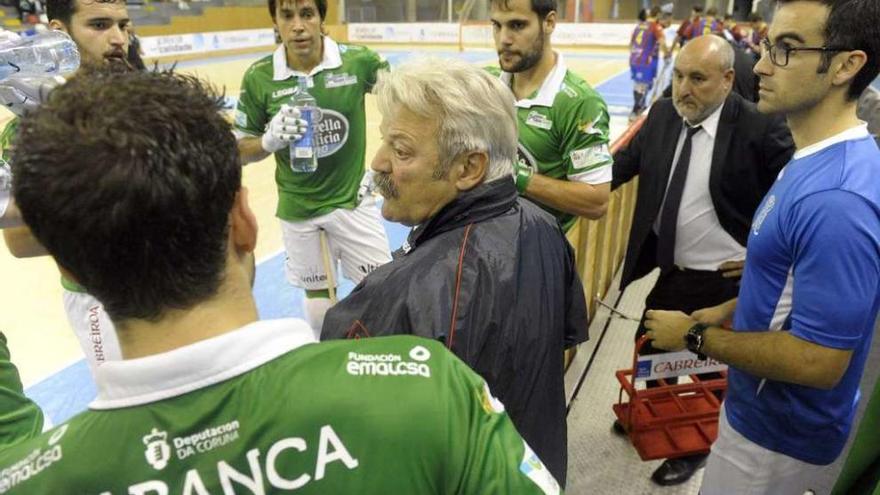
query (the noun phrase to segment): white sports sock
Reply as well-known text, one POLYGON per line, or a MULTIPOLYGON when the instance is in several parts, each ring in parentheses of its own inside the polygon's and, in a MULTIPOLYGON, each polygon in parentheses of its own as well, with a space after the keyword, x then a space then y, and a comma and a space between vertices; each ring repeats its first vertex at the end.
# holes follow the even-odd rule
POLYGON ((321 331, 326 312, 333 306, 329 298, 312 298, 304 297, 303 302, 303 306, 306 320, 313 329, 316 339, 320 340, 321 331))

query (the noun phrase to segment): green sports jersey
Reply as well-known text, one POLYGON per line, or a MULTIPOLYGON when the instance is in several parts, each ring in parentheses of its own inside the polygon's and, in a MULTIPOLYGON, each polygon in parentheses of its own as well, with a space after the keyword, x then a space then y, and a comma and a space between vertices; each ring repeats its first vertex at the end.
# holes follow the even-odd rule
MULTIPOLYGON (((516 102, 517 109, 519 140, 518 152, 520 164, 530 167, 534 172, 554 179, 599 184, 610 182, 612 178, 612 159, 609 147, 609 115, 605 101, 587 82, 567 69, 562 54, 557 53, 557 63, 540 88, 530 97, 516 102)), ((541 205, 546 210, 554 215, 566 231, 572 227, 576 220, 575 216, 541 205)), ((491 66, 488 71, 499 76, 506 84, 511 85, 512 75, 491 66)))
POLYGON ((13 117, 5 126, 0 134, 0 157, 3 163, 8 165, 10 162, 10 156, 12 148, 12 144, 17 134, 19 125, 19 121, 18 117, 13 117))
POLYGON ((277 182, 279 193, 278 218, 289 221, 298 221, 315 217, 339 208, 353 209, 356 205, 357 191, 365 170, 366 131, 365 96, 376 82, 378 71, 389 68, 388 63, 373 51, 361 46, 340 44, 324 36, 324 59, 309 75, 291 70, 287 65, 285 46, 280 46, 272 55, 259 60, 248 69, 243 78, 234 126, 239 135, 260 136, 282 105, 289 102, 297 86, 297 76, 308 75, 312 83, 309 92, 322 110, 323 118, 317 126, 315 138, 318 144, 318 169, 313 173, 299 173, 291 171, 288 148, 275 153, 277 182))
POLYGON ((24 396, 20 377, 16 368, 11 362, 5 334, 0 333, 0 446, 5 448, 41 434, 43 426, 43 416, 39 407, 24 396))
POLYGON ((11 169, 9 163, 9 158, 12 141, 17 132, 18 123, 18 119, 14 118, 6 125, 0 135, 0 218, 5 212, 9 202, 12 178, 11 169))
POLYGON ((300 319, 255 322, 238 330, 163 354, 133 360, 104 363, 96 373, 99 395, 87 411, 62 426, 0 451, 0 493, 20 494, 173 495, 309 493, 320 494, 510 494, 559 493, 558 485, 517 433, 502 406, 491 395, 483 380, 436 341, 404 336, 315 344, 311 329, 300 319))
MULTIPOLYGON (((0 190, 2 192, 4 177, 8 177, 11 181, 11 172, 9 169, 10 156, 12 149, 12 144, 17 134, 20 120, 16 117, 9 121, 0 134, 0 190)), ((83 287, 67 279, 62 276, 61 281, 63 287, 70 291, 83 293, 87 292, 83 287)))

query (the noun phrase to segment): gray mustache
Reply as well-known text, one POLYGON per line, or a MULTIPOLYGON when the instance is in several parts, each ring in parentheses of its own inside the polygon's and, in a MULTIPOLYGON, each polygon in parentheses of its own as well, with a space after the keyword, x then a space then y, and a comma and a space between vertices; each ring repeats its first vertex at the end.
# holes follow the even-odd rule
POLYGON ((376 172, 374 175, 373 180, 375 187, 380 193, 380 194, 387 199, 397 199, 399 196, 399 191, 393 182, 390 174, 382 172, 376 172))

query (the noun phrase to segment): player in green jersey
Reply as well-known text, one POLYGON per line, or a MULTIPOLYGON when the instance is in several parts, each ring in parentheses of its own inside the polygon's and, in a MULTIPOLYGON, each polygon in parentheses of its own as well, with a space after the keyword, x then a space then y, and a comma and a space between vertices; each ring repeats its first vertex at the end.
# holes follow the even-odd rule
MULTIPOLYGON (((21 122, 20 140, 36 141, 16 154, 13 190, 25 221, 68 274, 101 299, 116 325, 126 360, 109 362, 97 369, 98 396, 88 411, 42 436, 14 443, 38 429, 20 427, 0 452, 0 493, 37 495, 61 493, 115 495, 274 493, 528 494, 559 493, 558 485, 516 431, 500 403, 493 398, 483 380, 436 342, 414 337, 394 337, 318 344, 303 320, 259 321, 250 287, 257 227, 241 182, 241 168, 230 127, 220 114, 221 100, 192 76, 134 72, 81 75, 55 91, 42 107, 21 122)), ((20 385, 0 347, 0 398, 21 398, 20 385)), ((25 420, 38 415, 27 403, 0 401, 25 420)))
MULTIPOLYGON (((51 28, 67 33, 77 45, 83 66, 101 66, 112 65, 121 70, 127 70, 126 56, 128 49, 128 28, 130 21, 125 0, 49 0, 46 5, 51 28)), ((109 360, 120 359, 121 355, 114 328, 100 302, 76 284, 64 279, 62 274, 63 298, 65 312, 83 351, 87 363, 93 372, 97 366, 109 360)), ((49 79, 41 78, 18 81, 4 81, 0 89, 0 100, 18 116, 36 108, 55 86, 63 82, 63 77, 49 79)), ((4 239, 9 250, 16 257, 33 257, 47 255, 45 250, 26 226, 4 230, 4 239)), ((8 163, 11 158, 12 143, 18 132, 18 118, 13 118, 0 135, 0 152, 2 161, 8 163)))
POLYGON ((320 230, 326 231, 334 270, 338 258, 347 277, 357 283, 378 266, 390 261, 388 242, 376 205, 368 189, 372 186, 371 176, 365 176, 366 125, 365 96, 375 84, 378 71, 387 69, 389 65, 374 52, 364 47, 337 43, 321 32, 327 8, 326 0, 269 0, 270 13, 283 42, 274 53, 254 63, 244 75, 234 124, 243 163, 260 160, 274 152, 279 199, 277 214, 280 220, 287 257, 286 270, 288 282, 306 290, 304 311, 315 332, 320 332, 325 312, 330 307, 328 279, 321 251, 320 230), (298 76, 307 76, 309 83, 309 92, 317 101, 322 117, 315 131, 318 144, 318 169, 311 174, 291 170, 288 150, 291 143, 300 138, 302 129, 298 110, 288 105, 296 89, 298 76))
MULTIPOLYGON (((20 215, 10 193, 12 182, 11 170, 6 155, 0 158, 0 228, 8 228, 21 226, 20 215)), ((7 126, 0 135, 0 147, 6 149, 12 133, 7 126)), ((7 100, 0 94, 0 102, 5 103, 7 100)))
POLYGON ((550 40, 556 24, 557 0, 491 0, 491 19, 500 68, 494 70, 511 89, 516 97, 520 138, 519 161, 516 171, 516 183, 521 194, 538 203, 555 215, 566 231, 574 225, 576 215, 596 220, 604 215, 609 197, 612 159, 609 149, 609 116, 605 102, 585 81, 567 69, 562 54, 553 51, 550 40))

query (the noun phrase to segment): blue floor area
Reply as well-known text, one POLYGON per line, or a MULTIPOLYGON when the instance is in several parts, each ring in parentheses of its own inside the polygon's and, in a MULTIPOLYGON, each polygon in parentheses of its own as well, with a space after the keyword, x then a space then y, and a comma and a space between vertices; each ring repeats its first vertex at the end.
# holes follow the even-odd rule
MULTIPOLYGON (((30 387, 25 391, 45 412, 53 424, 59 424, 85 409, 96 394, 96 388, 84 359, 67 367, 46 379, 30 387)), ((258 264, 254 292, 260 317, 266 319, 302 316, 302 290, 293 288, 286 282, 284 272, 285 255, 281 253, 258 264)), ((595 87, 612 107, 632 107, 632 84, 627 70, 595 87)), ((425 52, 381 51, 393 66, 412 56, 448 56, 460 57, 471 62, 478 62, 494 56, 492 52, 425 52)), ((392 250, 401 246, 410 230, 400 225, 384 222, 392 250)), ((627 59, 624 55, 567 54, 566 58, 627 59)), ((340 279, 339 296, 344 298, 354 287, 350 281, 340 279)), ((181 63, 177 67, 188 67, 217 62, 213 60, 181 63)), ((255 55, 247 55, 252 60, 255 55)))

